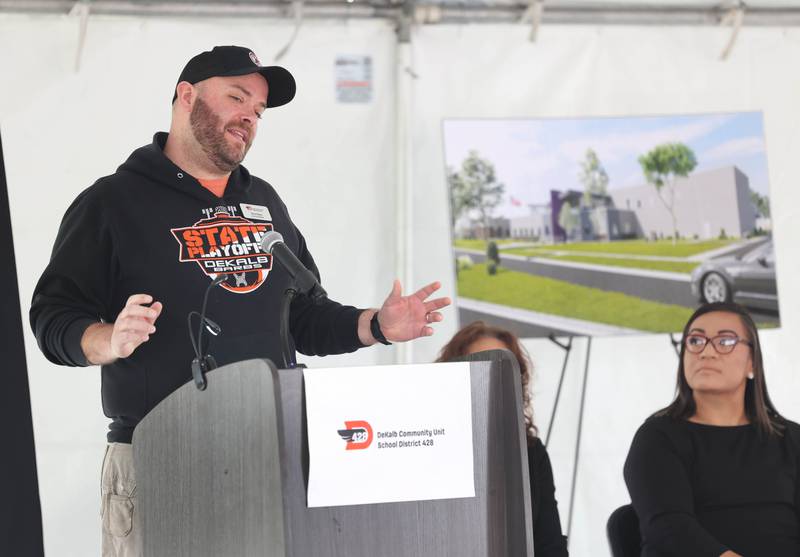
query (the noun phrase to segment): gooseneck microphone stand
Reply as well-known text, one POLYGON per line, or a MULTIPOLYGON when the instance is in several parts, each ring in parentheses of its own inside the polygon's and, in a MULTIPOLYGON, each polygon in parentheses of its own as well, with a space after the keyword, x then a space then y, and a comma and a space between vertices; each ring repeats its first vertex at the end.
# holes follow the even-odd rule
POLYGON ((295 351, 290 340, 290 322, 291 304, 296 297, 305 295, 312 299, 313 303, 317 304, 324 298, 324 291, 318 283, 306 289, 299 285, 297 280, 293 279, 289 286, 284 292, 280 312, 280 331, 281 349, 284 369, 290 369, 298 367, 304 367, 303 364, 297 364, 295 357, 295 351), (323 296, 319 296, 315 295, 318 290, 322 290, 323 296))
POLYGON ((295 353, 291 345, 289 336, 291 303, 298 294, 293 281, 291 285, 284 291, 280 312, 280 333, 281 347, 284 369, 291 369, 297 367, 297 363, 295 357, 295 353))
POLYGON ((196 338, 193 334, 192 327, 192 317, 199 314, 194 311, 190 312, 187 317, 190 339, 195 352, 195 357, 191 364, 192 375, 195 385, 198 390, 205 390, 207 386, 206 373, 216 368, 217 364, 214 358, 203 350, 203 331, 207 329, 212 334, 216 336, 221 332, 221 328, 215 323, 206 317, 206 311, 208 299, 211 290, 223 282, 228 278, 228 274, 223 273, 214 278, 205 291, 201 308, 199 315, 199 320, 196 338))
POLYGON ((300 295, 308 296, 315 304, 321 303, 328 295, 319 283, 316 276, 303 264, 284 242, 281 234, 274 230, 265 234, 261 242, 262 250, 278 260, 291 278, 290 284, 284 292, 280 312, 280 335, 283 364, 285 369, 298 367, 290 339, 290 321, 291 305, 294 299, 300 295))

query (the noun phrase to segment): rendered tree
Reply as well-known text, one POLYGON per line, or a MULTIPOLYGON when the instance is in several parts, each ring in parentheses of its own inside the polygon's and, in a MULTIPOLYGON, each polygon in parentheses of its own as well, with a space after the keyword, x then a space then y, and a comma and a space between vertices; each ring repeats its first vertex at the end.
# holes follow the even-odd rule
POLYGON ((500 202, 506 187, 501 183, 497 182, 494 166, 491 162, 483 158, 475 151, 470 151, 468 156, 462 163, 460 170, 448 172, 448 180, 453 210, 453 224, 463 213, 475 210, 480 216, 480 220, 483 226, 484 239, 488 239, 489 235, 491 213, 500 202))
POLYGON ((770 218, 770 208, 769 197, 765 195, 761 195, 757 192, 753 190, 750 190, 751 201, 752 201, 759 215, 766 218, 770 218))
POLYGON ((466 191, 466 185, 462 179, 460 173, 448 166, 447 173, 447 178, 449 189, 451 205, 451 226, 454 230, 457 220, 469 209, 468 202, 468 196, 466 191))
POLYGON ((670 214, 672 220, 673 236, 673 246, 676 242, 678 236, 677 219, 675 212, 675 188, 677 177, 687 177, 697 165, 697 161, 694 152, 687 146, 681 143, 667 143, 655 147, 645 155, 641 155, 638 159, 648 183, 654 186, 659 198, 670 214))
POLYGON ((586 152, 585 158, 581 165, 581 171, 579 178, 584 187, 584 205, 592 206, 592 195, 607 195, 607 187, 609 180, 608 176, 594 149, 589 148, 586 152))
POLYGON ((495 275, 500 264, 500 255, 498 246, 495 241, 489 241, 487 245, 487 272, 491 275, 495 275))

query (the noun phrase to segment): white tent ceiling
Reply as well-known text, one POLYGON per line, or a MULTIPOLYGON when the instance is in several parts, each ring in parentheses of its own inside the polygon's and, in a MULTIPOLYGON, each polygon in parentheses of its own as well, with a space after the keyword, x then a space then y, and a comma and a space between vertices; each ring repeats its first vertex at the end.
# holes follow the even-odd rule
POLYGON ((719 2, 704 0, 664 0, 657 2, 642 0, 392 0, 234 0, 227 1, 154 0, 0 0, 0 12, 68 14, 87 9, 95 15, 138 15, 188 17, 249 17, 294 18, 301 14, 303 18, 356 18, 379 18, 412 21, 419 24, 452 23, 490 23, 524 21, 539 18, 534 13, 540 13, 540 23, 664 25, 719 25, 734 10, 741 10, 744 24, 750 26, 774 25, 783 26, 800 24, 800 0, 726 0, 719 2))

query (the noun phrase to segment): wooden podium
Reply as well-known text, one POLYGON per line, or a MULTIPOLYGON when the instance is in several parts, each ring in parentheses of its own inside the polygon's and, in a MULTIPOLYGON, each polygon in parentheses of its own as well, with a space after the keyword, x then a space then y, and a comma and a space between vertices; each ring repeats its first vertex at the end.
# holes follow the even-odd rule
POLYGON ((190 382, 170 395, 144 418, 134 432, 133 446, 145 557, 520 557, 533 557, 530 490, 519 370, 513 355, 505 351, 492 351, 470 356, 475 484, 475 498, 316 508, 306 507, 308 460, 302 369, 278 370, 269 360, 250 360, 222 367, 208 374, 208 388, 201 392, 190 382))

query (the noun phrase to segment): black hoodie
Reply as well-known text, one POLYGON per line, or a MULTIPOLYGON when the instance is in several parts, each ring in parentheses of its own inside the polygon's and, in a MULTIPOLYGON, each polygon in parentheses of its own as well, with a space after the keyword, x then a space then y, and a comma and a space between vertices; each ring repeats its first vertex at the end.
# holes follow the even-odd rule
MULTIPOLYGON (((89 365, 79 344, 86 327, 99 321, 113 323, 131 294, 147 293, 164 306, 151 339, 138 347, 130 357, 102 366, 102 399, 105 414, 112 419, 108 441, 130 443, 135 424, 166 396, 191 379, 191 364, 194 354, 187 328, 187 314, 199 310, 203 294, 215 274, 230 273, 228 279, 210 292, 207 315, 222 328, 222 334, 211 342, 210 351, 220 365, 263 356, 280 364, 279 313, 282 296, 290 281, 289 274, 258 247, 264 233, 274 228, 303 263, 319 277, 318 270, 304 240, 274 189, 241 166, 231 174, 223 198, 218 198, 175 165, 162 152, 168 134, 157 133, 152 144, 135 150, 113 175, 102 178, 78 196, 64 215, 49 263, 35 289, 30 312, 31 324, 42 352, 51 362, 71 366, 89 365)), ((357 335, 358 309, 329 301, 317 306, 301 296, 291 306, 291 336, 297 350, 310 356, 351 352, 362 347, 357 335)))

